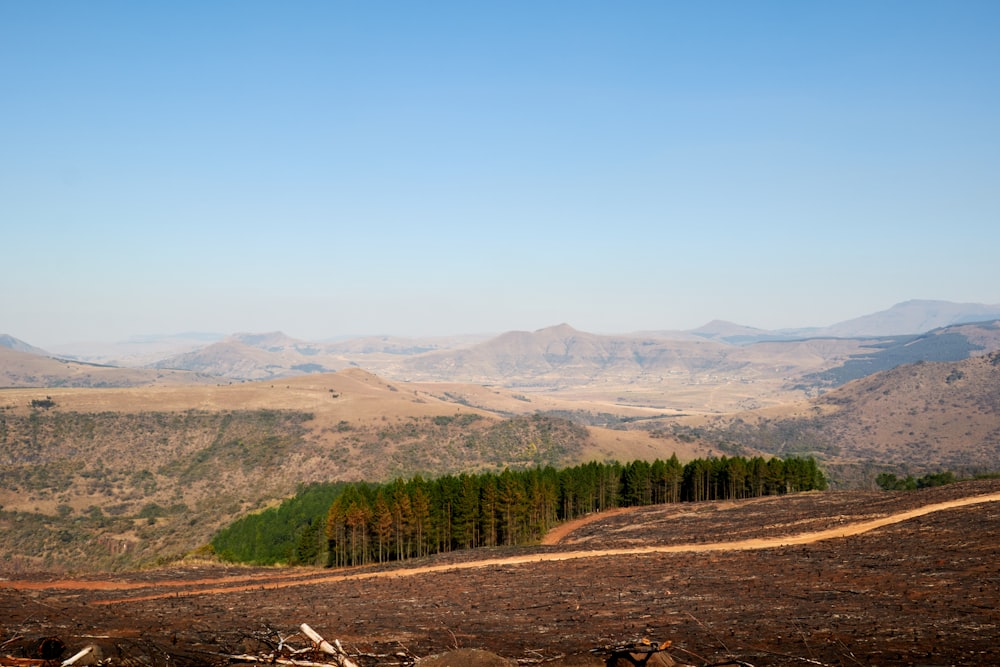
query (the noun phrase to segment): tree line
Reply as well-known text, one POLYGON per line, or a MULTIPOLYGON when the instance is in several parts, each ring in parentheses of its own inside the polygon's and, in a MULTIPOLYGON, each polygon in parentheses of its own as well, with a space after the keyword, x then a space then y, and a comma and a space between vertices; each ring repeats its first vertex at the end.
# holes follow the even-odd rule
POLYGON ((881 473, 876 478, 877 485, 884 490, 914 490, 920 488, 927 488, 954 483, 958 480, 954 473, 950 471, 934 472, 915 479, 911 474, 904 478, 899 478, 893 473, 881 473))
POLYGON ((554 525, 590 513, 619 507, 681 502, 747 498, 827 488, 826 480, 813 458, 724 457, 693 460, 682 466, 675 454, 668 460, 589 463, 559 470, 549 466, 525 470, 452 475, 429 479, 418 476, 382 484, 364 483, 312 486, 300 491, 301 501, 293 499, 272 510, 242 519, 217 534, 211 545, 222 559, 263 564, 282 562, 313 565, 348 566, 411 559, 451 550, 536 543, 554 525), (317 511, 327 498, 332 499, 324 510, 317 511), (308 504, 308 511, 296 508, 308 504))

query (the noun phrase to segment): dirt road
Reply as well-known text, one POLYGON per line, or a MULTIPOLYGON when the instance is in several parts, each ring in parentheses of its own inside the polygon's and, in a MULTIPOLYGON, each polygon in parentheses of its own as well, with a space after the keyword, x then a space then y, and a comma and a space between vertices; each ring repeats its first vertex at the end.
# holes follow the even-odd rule
MULTIPOLYGON (((762 550, 854 536, 932 513, 982 503, 1000 501, 1000 493, 971 496, 927 505, 876 519, 851 523, 829 529, 775 537, 692 544, 641 546, 637 547, 546 552, 446 564, 399 568, 387 571, 327 570, 307 570, 277 571, 253 575, 156 583, 161 592, 95 601, 94 605, 115 605, 125 603, 191 596, 280 589, 289 587, 381 578, 402 578, 442 572, 533 563, 619 556, 632 556, 659 553, 696 553, 762 550), (162 587, 174 588, 185 587, 184 591, 162 592, 162 587)), ((0 587, 22 590, 81 590, 122 591, 148 589, 151 585, 142 582, 112 581, 63 580, 59 581, 0 581, 0 587)), ((592 515, 560 527, 546 543, 553 544, 589 522, 609 517, 609 512, 592 515)), ((615 510, 613 514, 621 514, 629 510, 615 510)))

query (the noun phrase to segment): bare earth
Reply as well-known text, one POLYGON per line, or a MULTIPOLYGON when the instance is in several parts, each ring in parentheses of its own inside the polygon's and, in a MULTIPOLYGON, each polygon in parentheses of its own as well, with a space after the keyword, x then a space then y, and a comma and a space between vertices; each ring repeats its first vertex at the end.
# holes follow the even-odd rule
POLYGON ((367 665, 400 663, 394 651, 424 657, 453 647, 484 648, 526 663, 579 653, 607 644, 643 637, 674 641, 673 656, 693 664, 719 662, 732 656, 756 665, 826 664, 831 665, 1000 665, 1000 503, 1000 479, 905 493, 818 493, 726 503, 670 505, 598 515, 556 534, 557 543, 527 548, 458 552, 418 562, 356 570, 299 570, 198 567, 159 570, 70 581, 45 578, 0 581, 0 643, 18 637, 59 637, 72 650, 95 643, 105 656, 129 664, 216 664, 226 661, 218 655, 259 650, 253 634, 267 627, 289 635, 304 621, 329 638, 338 638, 367 665))

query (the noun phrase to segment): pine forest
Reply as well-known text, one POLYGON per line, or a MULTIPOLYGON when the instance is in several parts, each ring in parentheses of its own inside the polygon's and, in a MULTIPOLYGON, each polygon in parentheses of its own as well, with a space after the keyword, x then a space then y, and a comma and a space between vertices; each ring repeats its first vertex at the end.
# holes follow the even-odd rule
POLYGON ((826 480, 813 458, 722 458, 694 459, 683 466, 674 455, 668 460, 599 463, 592 462, 560 470, 550 467, 495 473, 448 475, 428 480, 418 477, 381 484, 347 483, 309 485, 278 507, 243 518, 217 533, 210 547, 224 560, 264 565, 282 563, 305 565, 349 566, 410 559, 452 550, 537 543, 552 526, 583 515, 619 507, 745 498, 826 489, 826 480))

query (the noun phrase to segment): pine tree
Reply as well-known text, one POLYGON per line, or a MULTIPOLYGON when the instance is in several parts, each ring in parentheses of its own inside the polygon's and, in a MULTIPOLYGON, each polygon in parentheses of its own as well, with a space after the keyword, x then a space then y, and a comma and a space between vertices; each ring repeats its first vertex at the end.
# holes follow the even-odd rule
POLYGON ((376 498, 373 511, 371 528, 377 540, 378 550, 378 562, 381 563, 388 559, 393 529, 393 512, 390 504, 386 499, 386 491, 380 489, 376 498))

